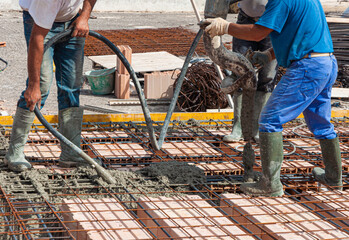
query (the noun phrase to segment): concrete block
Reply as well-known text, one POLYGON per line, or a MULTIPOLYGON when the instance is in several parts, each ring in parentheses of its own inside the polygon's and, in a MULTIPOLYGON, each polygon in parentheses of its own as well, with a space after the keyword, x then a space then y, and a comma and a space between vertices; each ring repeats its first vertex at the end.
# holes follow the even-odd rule
POLYGON ((316 211, 320 211, 323 216, 329 219, 344 228, 347 228, 349 224, 349 192, 343 191, 331 191, 315 192, 309 191, 302 195, 301 201, 305 203, 316 211))
POLYGON ((134 143, 110 143, 106 144, 100 143, 92 143, 91 146, 97 155, 102 156, 106 158, 128 157, 149 157, 150 153, 145 150, 140 144, 134 143))
POLYGON ((144 74, 144 92, 146 99, 171 99, 173 96, 173 85, 176 79, 171 77, 175 74, 174 73, 173 71, 170 72, 156 72, 148 74, 144 74))
MULTIPOLYGON (((132 65, 132 50, 130 46, 126 45, 120 45, 118 46, 117 46, 121 52, 125 57, 130 64, 132 65)), ((116 63, 117 68, 117 72, 120 74, 125 75, 129 75, 129 74, 126 68, 119 58, 117 58, 117 65, 116 63)))
POLYGON ((115 86, 114 93, 117 99, 129 99, 130 97, 130 76, 126 74, 120 74, 117 72, 116 71, 115 78, 115 86))
POLYGON ((70 200, 64 199, 61 207, 62 215, 66 224, 71 230, 74 236, 78 239, 94 240, 99 239, 152 239, 151 235, 143 228, 121 204, 114 199, 102 199, 98 200, 94 199, 81 200, 77 199, 70 200))
POLYGON ((154 232, 158 238, 169 238, 163 230, 164 230, 169 234, 171 238, 180 239, 254 239, 237 226, 216 209, 203 199, 198 196, 192 195, 191 196, 175 197, 165 197, 151 198, 141 197, 139 200, 140 205, 151 215, 152 219, 139 207, 137 215, 143 218, 148 227, 156 228, 154 232), (160 227, 155 224, 154 219, 160 224, 160 227))
POLYGON ((223 194, 221 203, 222 209, 229 214, 235 219, 241 223, 247 228, 262 239, 314 239, 312 238, 319 239, 349 238, 348 234, 338 229, 326 221, 322 219, 303 206, 287 198, 250 198, 244 195, 232 194, 223 194))

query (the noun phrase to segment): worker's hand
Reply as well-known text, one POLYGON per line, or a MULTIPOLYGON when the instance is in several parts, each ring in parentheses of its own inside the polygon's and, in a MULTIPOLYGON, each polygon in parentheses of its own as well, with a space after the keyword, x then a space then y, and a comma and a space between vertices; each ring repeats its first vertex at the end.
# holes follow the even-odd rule
POLYGON ((215 36, 220 36, 228 33, 230 23, 227 21, 221 18, 209 18, 211 19, 207 19, 202 22, 202 25, 205 25, 210 24, 205 28, 205 32, 209 34, 212 38, 215 36))
POLYGON ((34 88, 28 87, 24 93, 24 97, 28 107, 30 111, 34 111, 35 106, 36 104, 40 105, 41 103, 41 93, 40 88, 34 88))
POLYGON ((253 65, 259 68, 263 67, 270 63, 273 60, 272 55, 269 50, 265 50, 267 51, 258 51, 252 52, 254 53, 250 55, 250 59, 249 59, 253 65))
POLYGON ((71 36, 74 37, 87 37, 89 34, 89 32, 88 17, 87 20, 85 16, 80 16, 72 23, 71 27, 74 29, 71 36))

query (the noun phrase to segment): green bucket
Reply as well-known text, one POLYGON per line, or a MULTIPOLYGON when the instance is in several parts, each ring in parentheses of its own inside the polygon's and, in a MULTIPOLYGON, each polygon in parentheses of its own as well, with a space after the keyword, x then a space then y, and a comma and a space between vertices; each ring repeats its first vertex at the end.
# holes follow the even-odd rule
POLYGON ((115 79, 115 73, 116 69, 114 68, 109 68, 111 69, 106 69, 94 70, 86 72, 85 75, 87 78, 93 94, 98 95, 103 95, 110 94, 114 91, 115 79))

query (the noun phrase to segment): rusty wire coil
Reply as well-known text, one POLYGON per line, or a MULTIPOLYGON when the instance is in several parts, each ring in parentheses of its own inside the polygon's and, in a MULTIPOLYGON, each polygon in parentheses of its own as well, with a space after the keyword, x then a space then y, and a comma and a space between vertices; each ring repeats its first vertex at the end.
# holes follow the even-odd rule
MULTIPOLYGON (((198 62, 189 67, 181 89, 177 103, 177 107, 182 111, 189 112, 204 112, 208 109, 220 109, 228 107, 228 102, 224 93, 220 91, 221 80, 219 77, 213 64, 209 64, 205 62, 198 62)), ((174 85, 176 86, 179 74, 174 85)))

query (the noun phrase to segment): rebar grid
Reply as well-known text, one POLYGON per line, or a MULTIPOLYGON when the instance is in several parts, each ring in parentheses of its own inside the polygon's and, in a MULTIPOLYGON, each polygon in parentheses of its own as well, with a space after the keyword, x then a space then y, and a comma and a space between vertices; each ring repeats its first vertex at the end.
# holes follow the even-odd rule
MULTIPOLYGON (((184 28, 179 27, 177 28, 144 29, 124 30, 125 29, 117 30, 102 30, 96 31, 107 38, 116 45, 129 45, 134 53, 166 51, 177 56, 186 56, 192 42, 196 34, 184 28)), ((92 37, 88 37, 86 40, 85 49, 85 56, 114 54, 112 51, 92 37)), ((200 43, 196 49, 196 53, 201 56, 206 56, 202 40, 200 43)))
MULTIPOLYGON (((203 121, 173 122, 161 151, 154 151, 149 144, 149 139, 143 122, 116 123, 89 123, 84 126, 82 146, 90 156, 100 159, 118 181, 118 185, 112 186, 99 179, 91 169, 68 169, 57 166, 58 142, 38 125, 33 128, 28 143, 29 148, 37 149, 31 160, 38 174, 18 174, 9 172, 5 166, 0 165, 0 239, 183 239, 207 239, 211 238, 228 239, 307 239, 311 238, 342 239, 349 238, 349 187, 348 121, 344 119, 335 119, 334 123, 340 138, 343 162, 343 175, 344 191, 329 191, 318 185, 311 176, 312 169, 317 166, 323 167, 319 145, 301 122, 286 124, 284 132, 284 146, 285 158, 282 168, 281 180, 286 194, 284 198, 250 198, 240 193, 239 186, 242 181, 243 169, 241 147, 244 143, 228 144, 222 141, 223 136, 230 133, 231 121, 203 121), (175 183, 163 176, 154 177, 140 176, 136 171, 151 163, 171 162, 173 161, 185 162, 201 169, 206 177, 206 183, 181 184, 175 183)), ((258 145, 254 145, 256 156, 255 170, 261 171, 258 145)), ((156 129, 161 128, 161 123, 157 123, 156 129)))

